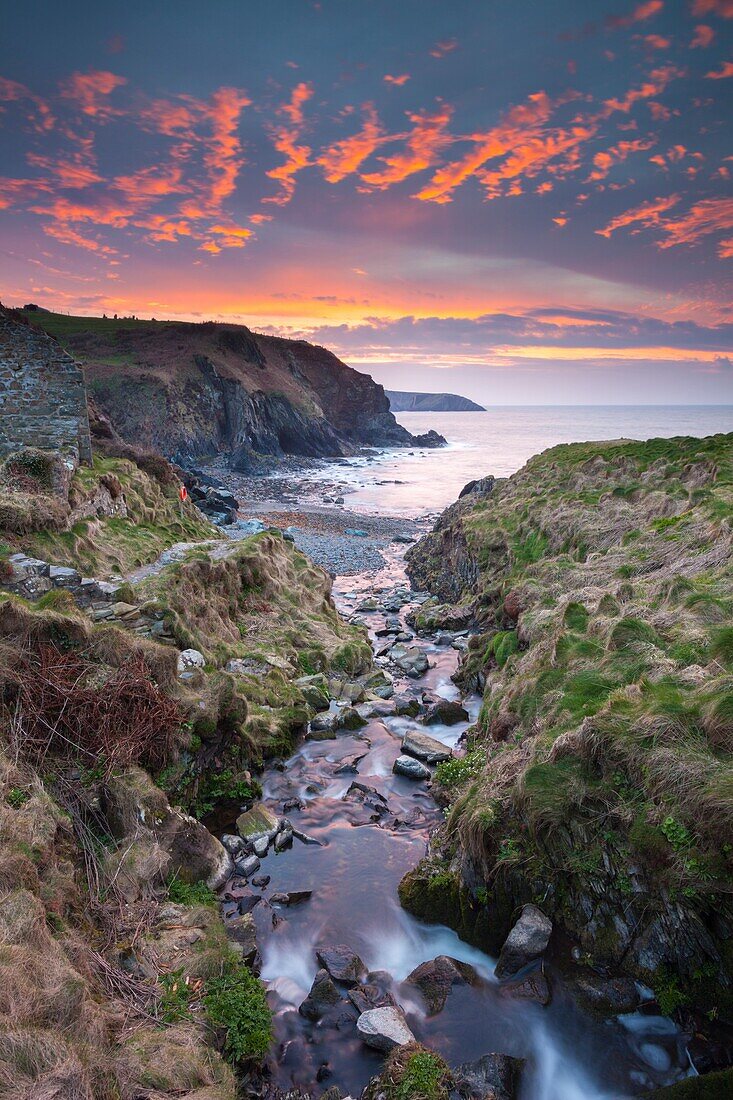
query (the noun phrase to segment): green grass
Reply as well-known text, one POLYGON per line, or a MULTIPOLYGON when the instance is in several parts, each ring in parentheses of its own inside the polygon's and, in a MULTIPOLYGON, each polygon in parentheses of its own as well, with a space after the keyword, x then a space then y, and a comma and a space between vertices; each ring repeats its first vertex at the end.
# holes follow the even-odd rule
POLYGON ((191 907, 202 906, 213 908, 217 907, 217 895, 203 882, 189 884, 174 876, 168 883, 168 894, 170 902, 191 907))
POLYGON ((264 987, 257 977, 245 967, 233 961, 227 961, 222 967, 221 973, 208 981, 204 998, 204 1005, 209 1022, 216 1028, 222 1028, 225 1034, 224 1047, 228 1059, 236 1064, 264 1058, 272 1040, 272 1019, 264 987))

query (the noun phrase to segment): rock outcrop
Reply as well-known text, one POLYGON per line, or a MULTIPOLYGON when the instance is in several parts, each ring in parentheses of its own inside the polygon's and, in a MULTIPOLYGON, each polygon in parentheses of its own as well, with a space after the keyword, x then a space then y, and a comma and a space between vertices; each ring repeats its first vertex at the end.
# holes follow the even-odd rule
POLYGON ((392 412, 486 412, 485 408, 467 398, 459 395, 447 393, 429 393, 385 390, 392 412))
MULTIPOLYGON (((308 343, 255 334, 245 326, 63 317, 41 310, 27 314, 29 321, 53 334, 58 331, 66 348, 83 364, 95 405, 124 441, 153 449, 185 465, 198 457, 224 453, 237 471, 256 472, 263 467, 263 456, 342 456, 362 445, 394 446, 415 445, 417 440, 395 420, 383 389, 369 376, 352 369, 326 349, 308 343)), ((422 446, 440 445, 443 439, 435 434, 419 439, 422 446)))

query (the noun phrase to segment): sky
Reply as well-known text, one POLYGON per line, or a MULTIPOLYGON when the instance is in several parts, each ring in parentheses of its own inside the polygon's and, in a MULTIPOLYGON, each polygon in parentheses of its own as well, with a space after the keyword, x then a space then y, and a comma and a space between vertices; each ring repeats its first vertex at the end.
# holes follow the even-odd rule
POLYGON ((733 0, 229 0, 125 3, 27 0, 4 10, 0 48, 0 300, 12 306, 29 302, 71 313, 238 321, 258 331, 317 341, 391 388, 460 392, 484 403, 733 403, 733 149, 730 142, 733 81, 733 0))

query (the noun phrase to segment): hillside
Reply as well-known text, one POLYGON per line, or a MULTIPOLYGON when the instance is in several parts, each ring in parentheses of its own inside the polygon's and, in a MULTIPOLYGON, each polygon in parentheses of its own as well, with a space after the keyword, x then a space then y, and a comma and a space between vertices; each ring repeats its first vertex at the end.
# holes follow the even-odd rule
POLYGON ((484 412, 485 408, 462 396, 448 393, 428 393, 385 390, 392 412, 484 412))
POLYGON ((733 1022, 733 765, 733 568, 733 435, 558 446, 536 457, 506 481, 485 478, 444 513, 433 532, 408 552, 410 578, 446 603, 426 605, 415 619, 418 626, 462 619, 477 629, 457 677, 483 692, 484 704, 464 757, 442 768, 440 778, 451 811, 428 861, 403 881, 402 902, 421 916, 436 912, 492 952, 500 944, 518 904, 535 901, 580 945, 594 966, 620 967, 653 987, 665 1013, 693 1008, 714 1021, 733 1022))
POLYGON ((179 462, 224 452, 236 470, 256 469, 262 456, 336 456, 348 454, 361 445, 438 445, 443 441, 434 433, 418 440, 396 423, 381 385, 347 366, 328 350, 305 342, 258 335, 243 326, 207 322, 200 324, 166 321, 73 317, 30 308, 20 312, 22 316, 57 339, 84 368, 89 392, 124 441, 155 450, 179 462))

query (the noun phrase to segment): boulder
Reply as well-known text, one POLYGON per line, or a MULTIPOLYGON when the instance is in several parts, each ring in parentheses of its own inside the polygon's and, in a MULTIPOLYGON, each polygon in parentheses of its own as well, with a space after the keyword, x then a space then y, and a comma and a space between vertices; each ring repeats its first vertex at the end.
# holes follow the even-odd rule
POLYGON ((396 1006, 386 1006, 368 1010, 360 1015, 356 1025, 359 1035, 366 1044, 380 1051, 387 1052, 398 1046, 402 1046, 415 1041, 415 1037, 408 1026, 402 1011, 396 1006))
POLYGON ((341 944, 317 949, 316 956, 320 965, 334 980, 346 985, 356 985, 366 976, 367 970, 361 958, 346 945, 341 944))
POLYGON ((200 651, 190 648, 182 651, 178 654, 177 669, 179 675, 184 672, 195 669, 204 667, 206 663, 204 655, 200 651))
POLYGON ((321 673, 302 677, 295 680, 295 684, 300 690, 307 704, 315 710, 320 711, 328 710, 330 702, 328 679, 321 673))
POLYGON ((260 868, 260 860, 255 854, 236 860, 235 866, 236 872, 243 877, 248 878, 257 873, 260 868))
POLYGON ((393 699, 394 713, 399 716, 405 716, 416 717, 420 710, 420 703, 415 697, 402 694, 400 695, 395 695, 393 699))
POLYGON ((460 702, 442 699, 432 704, 422 720, 425 725, 441 724, 452 725, 460 722, 469 721, 469 714, 460 702))
POLYGON ((425 780, 430 778, 431 773, 425 764, 411 756, 401 755, 395 761, 393 767, 393 773, 398 774, 413 780, 425 780))
POLYGON ((294 833, 292 827, 289 822, 284 821, 281 826, 274 839, 274 848, 276 852, 281 852, 288 848, 292 847, 294 833))
POLYGON ((540 969, 520 980, 505 983, 500 988, 501 993, 514 999, 531 1001, 546 1007, 550 1002, 552 996, 548 979, 540 969))
POLYGON ((326 969, 320 969, 316 974, 308 995, 299 1007, 298 1012, 307 1019, 314 1020, 319 1020, 331 1009, 342 1001, 342 997, 326 969))
POLYGON ((489 475, 469 482, 464 486, 459 495, 459 499, 469 495, 474 495, 485 496, 490 494, 494 488, 495 479, 493 475, 489 475))
POLYGON ((419 731, 410 731, 405 736, 402 743, 402 752, 421 760, 433 764, 450 759, 452 755, 452 751, 440 742, 426 734, 419 731))
POLYGON ((290 891, 273 893, 269 899, 270 903, 282 905, 288 907, 302 903, 310 899, 312 895, 312 890, 302 890, 300 891, 290 891))
POLYGON ((569 984, 570 991, 586 1010, 603 1017, 612 1016, 633 1012, 640 1005, 641 997, 635 983, 631 978, 623 977, 608 978, 594 973, 588 973, 574 978, 569 984))
POLYGON ((236 822, 238 831, 243 838, 250 839, 257 836, 264 835, 274 838, 279 828, 279 819, 273 812, 261 803, 256 805, 238 817, 236 822))
POLYGON ((432 960, 424 962, 412 971, 405 980, 405 984, 415 986, 420 992, 425 1002, 429 1015, 434 1015, 442 1011, 453 984, 473 984, 478 981, 478 975, 472 966, 448 956, 442 955, 432 960))
POLYGON ((512 976, 529 963, 540 957, 548 946, 552 930, 552 923, 538 907, 528 904, 523 907, 521 915, 509 934, 502 948, 495 969, 495 976, 500 979, 512 976))
POLYGON ((524 1060, 497 1053, 491 1053, 483 1056, 475 1061, 461 1064, 452 1071, 459 1096, 464 1100, 516 1100, 524 1060))
POLYGON ((339 712, 336 722, 337 727, 353 731, 362 727, 366 724, 365 718, 353 707, 345 707, 339 712))
POLYGON ((408 677, 416 679, 428 671, 429 663, 427 656, 422 649, 416 646, 412 646, 406 649, 400 645, 392 648, 390 656, 394 662, 408 677))

